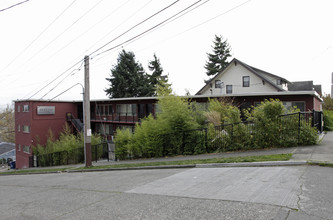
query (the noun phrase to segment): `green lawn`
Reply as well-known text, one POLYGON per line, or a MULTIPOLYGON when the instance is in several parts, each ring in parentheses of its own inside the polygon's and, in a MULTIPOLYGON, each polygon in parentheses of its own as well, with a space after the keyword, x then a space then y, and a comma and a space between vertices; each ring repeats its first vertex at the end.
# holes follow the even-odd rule
POLYGON ((218 158, 207 159, 189 160, 170 161, 160 162, 130 163, 132 164, 119 164, 99 166, 95 166, 87 168, 86 167, 74 168, 73 167, 63 168, 36 169, 22 170, 14 170, 0 173, 0 175, 13 174, 23 174, 44 173, 48 173, 72 171, 78 170, 85 171, 83 170, 100 169, 123 168, 143 167, 156 166, 189 165, 198 164, 221 163, 229 163, 252 162, 275 161, 285 161, 289 160, 292 156, 292 154, 275 154, 273 155, 251 156, 238 157, 218 158))

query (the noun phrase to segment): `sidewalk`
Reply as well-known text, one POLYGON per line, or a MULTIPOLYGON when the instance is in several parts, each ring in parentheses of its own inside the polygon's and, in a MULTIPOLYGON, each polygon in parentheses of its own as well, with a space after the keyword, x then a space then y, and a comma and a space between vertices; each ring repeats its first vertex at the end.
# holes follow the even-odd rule
POLYGON ((311 146, 297 147, 293 155, 292 159, 293 161, 297 161, 304 160, 310 163, 319 164, 332 164, 333 166, 333 132, 327 132, 323 137, 318 145, 311 146))
MULTIPOLYGON (((320 142, 318 145, 308 146, 302 146, 286 148, 265 149, 245 151, 241 152, 231 152, 217 153, 197 155, 185 156, 166 157, 162 158, 140 159, 135 160, 115 161, 109 161, 105 160, 96 162, 97 161, 93 161, 92 165, 95 166, 111 165, 116 164, 131 164, 136 163, 157 162, 170 161, 193 160, 199 159, 222 158, 233 157, 256 156, 266 155, 281 154, 286 154, 293 153, 291 160, 287 161, 259 162, 237 163, 204 164, 200 165, 196 165, 196 167, 225 167, 264 166, 281 166, 304 165, 308 163, 320 165, 325 164, 333 164, 333 132, 329 132, 326 134, 322 134, 320 137, 320 142)), ((38 170, 54 168, 69 168, 67 169, 75 168, 84 167, 84 164, 75 164, 73 165, 67 165, 55 167, 46 167, 28 168, 25 170, 31 170, 38 169, 38 170)))

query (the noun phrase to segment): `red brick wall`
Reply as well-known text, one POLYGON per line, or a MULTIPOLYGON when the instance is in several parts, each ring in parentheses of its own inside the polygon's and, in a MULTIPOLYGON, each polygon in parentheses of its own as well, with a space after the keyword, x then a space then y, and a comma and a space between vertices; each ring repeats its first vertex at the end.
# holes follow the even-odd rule
POLYGON ((39 139, 39 143, 43 145, 46 143, 49 130, 51 129, 56 138, 58 137, 64 126, 66 122, 66 113, 71 112, 75 114, 77 113, 77 104, 68 102, 42 102, 37 101, 33 102, 15 102, 15 124, 16 132, 15 130, 16 153, 16 168, 24 168, 29 167, 29 158, 32 154, 32 146, 37 144, 37 140, 39 139), (55 106, 55 114, 47 115, 37 115, 37 106, 55 106), (25 134, 22 130, 24 125, 30 126, 30 132, 25 134), (30 146, 30 152, 28 153, 23 151, 23 146, 30 146), (23 112, 23 105, 29 105, 29 112, 23 112), (18 107, 20 104, 20 112, 18 112, 18 107), (18 131, 18 125, 20 125, 20 131, 18 131), (19 145, 21 146, 19 150, 19 145))

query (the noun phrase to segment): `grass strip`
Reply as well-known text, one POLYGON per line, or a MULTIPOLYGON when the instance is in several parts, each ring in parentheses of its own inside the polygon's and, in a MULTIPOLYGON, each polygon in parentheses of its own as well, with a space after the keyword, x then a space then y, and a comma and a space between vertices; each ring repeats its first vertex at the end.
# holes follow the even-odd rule
POLYGON ((203 164, 216 163, 230 163, 253 162, 276 161, 285 161, 289 160, 292 156, 291 152, 290 154, 281 154, 267 155, 253 156, 235 157, 203 159, 191 160, 168 161, 158 162, 148 162, 138 163, 122 164, 118 164, 98 166, 94 166, 86 168, 87 167, 72 168, 74 167, 60 168, 40 169, 16 170, 4 172, 0 173, 0 175, 24 174, 45 173, 64 172, 68 170, 80 170, 99 169, 122 168, 144 167, 149 166, 156 166, 179 165, 203 164))
POLYGON ((188 160, 173 161, 153 162, 136 163, 126 164, 119 164, 107 165, 99 166, 87 167, 89 168, 84 167, 76 168, 80 170, 89 169, 97 169, 120 168, 131 168, 135 167, 156 166, 179 165, 203 164, 216 163, 230 163, 253 162, 276 161, 285 161, 289 160, 292 156, 292 154, 275 154, 273 155, 250 156, 239 157, 217 158, 206 159, 188 160))

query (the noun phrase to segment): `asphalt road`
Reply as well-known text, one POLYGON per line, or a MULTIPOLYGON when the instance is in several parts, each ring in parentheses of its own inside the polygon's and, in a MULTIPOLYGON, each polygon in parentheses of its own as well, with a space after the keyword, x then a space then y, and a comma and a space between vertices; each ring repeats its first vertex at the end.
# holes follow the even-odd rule
POLYGON ((291 167, 255 167, 221 168, 170 169, 152 170, 138 170, 47 174, 0 176, 0 219, 266 219, 333 219, 333 168, 313 166, 293 166, 291 167))

